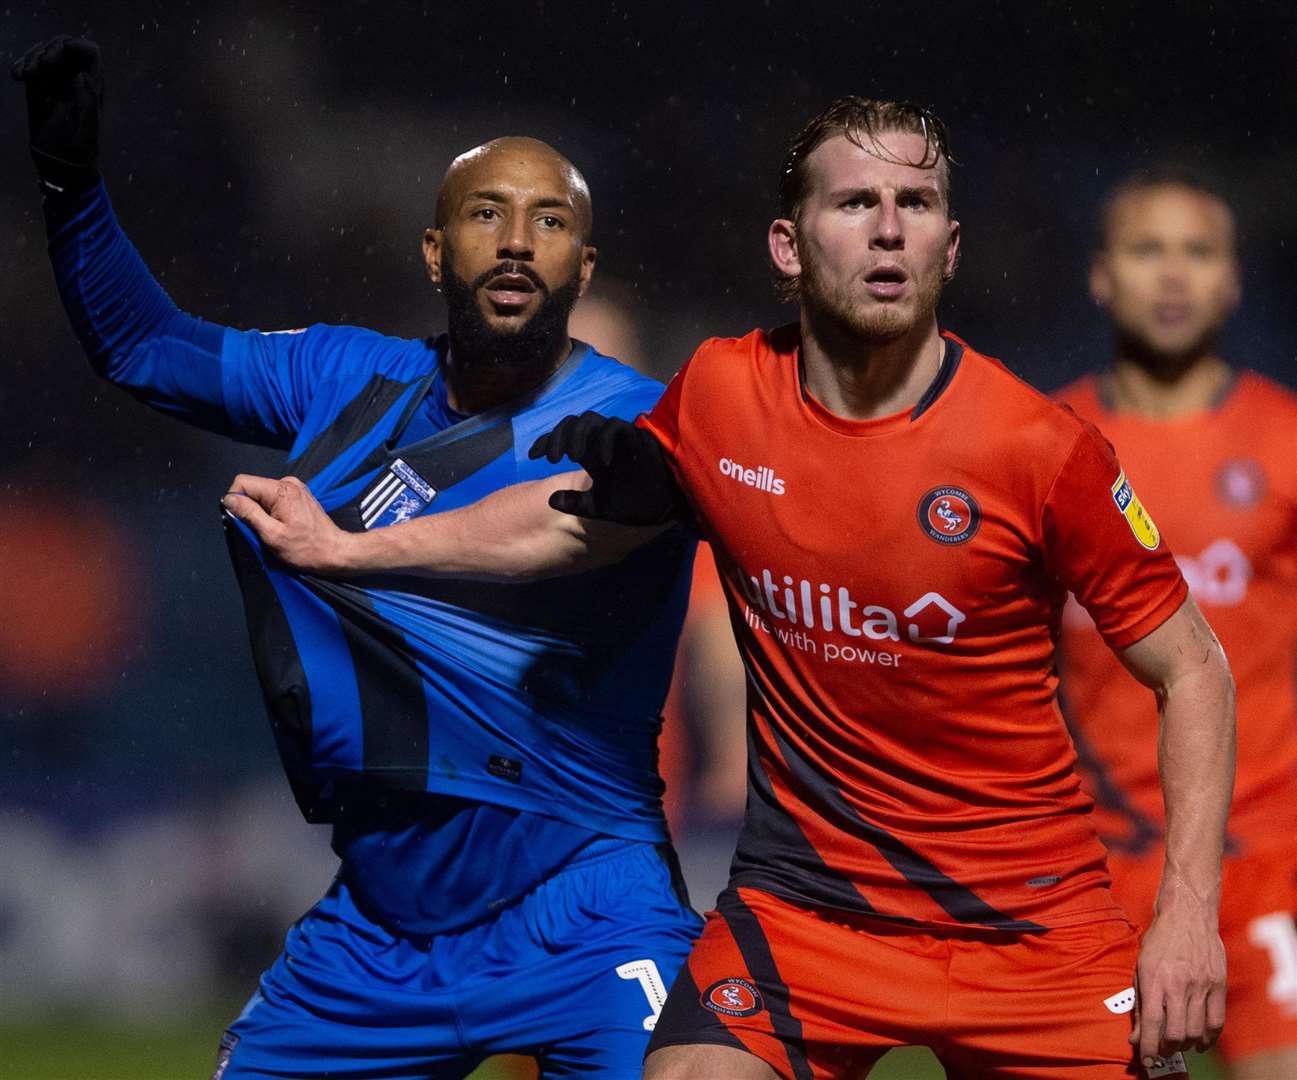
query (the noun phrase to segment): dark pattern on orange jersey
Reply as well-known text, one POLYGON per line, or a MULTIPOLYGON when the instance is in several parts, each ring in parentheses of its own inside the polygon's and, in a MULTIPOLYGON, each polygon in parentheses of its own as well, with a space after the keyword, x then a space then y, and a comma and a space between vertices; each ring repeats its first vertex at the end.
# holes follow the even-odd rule
POLYGON ((800 385, 796 329, 704 343, 644 424, 661 440, 713 546, 748 675, 753 789, 733 881, 817 906, 844 908, 912 924, 1030 929, 1082 922, 1115 914, 1072 747, 1055 700, 1054 646, 1067 592, 1080 596, 1114 649, 1130 645, 1161 624, 1184 601, 1185 583, 1146 515, 1107 443, 1097 431, 948 334, 945 364, 922 408, 873 421, 850 421, 824 410, 800 385))

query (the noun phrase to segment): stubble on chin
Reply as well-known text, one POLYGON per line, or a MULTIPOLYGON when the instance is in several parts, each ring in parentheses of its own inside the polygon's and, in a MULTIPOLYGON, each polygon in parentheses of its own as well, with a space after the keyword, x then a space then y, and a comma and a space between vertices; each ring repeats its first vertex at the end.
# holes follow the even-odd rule
POLYGON ((810 307, 844 333, 866 345, 881 345, 903 338, 921 322, 926 322, 934 313, 943 284, 938 274, 930 280, 917 283, 918 293, 910 303, 880 302, 867 296, 853 295, 849 288, 824 288, 822 282, 810 275, 803 275, 802 287, 810 307))

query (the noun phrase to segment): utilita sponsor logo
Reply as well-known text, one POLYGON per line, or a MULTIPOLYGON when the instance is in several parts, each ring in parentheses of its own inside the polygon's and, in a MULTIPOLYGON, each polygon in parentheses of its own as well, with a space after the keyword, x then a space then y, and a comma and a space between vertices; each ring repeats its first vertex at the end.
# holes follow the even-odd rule
POLYGON ((755 469, 746 467, 728 458, 721 458, 718 464, 719 470, 725 476, 751 487, 776 495, 783 495, 785 491, 785 483, 783 479, 776 476, 773 469, 767 466, 761 466, 755 469))
POLYGON ((960 625, 967 616, 937 592, 928 592, 898 614, 887 607, 873 604, 862 604, 851 596, 847 588, 820 584, 816 587, 806 579, 796 580, 786 575, 779 578, 764 568, 760 577, 742 576, 739 580, 751 606, 775 620, 799 624, 810 630, 838 631, 849 637, 862 637, 876 641, 902 641, 902 631, 910 642, 948 645, 954 642, 960 625))

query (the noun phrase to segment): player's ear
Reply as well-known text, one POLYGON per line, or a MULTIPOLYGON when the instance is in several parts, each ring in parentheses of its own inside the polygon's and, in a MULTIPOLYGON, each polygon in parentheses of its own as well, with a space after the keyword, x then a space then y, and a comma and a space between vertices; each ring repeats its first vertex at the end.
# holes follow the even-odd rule
POLYGON ((587 244, 582 246, 579 276, 579 288, 578 295, 583 296, 589 288, 595 267, 598 253, 595 246, 587 244))
POLYGON ((942 280, 947 283, 953 279, 959 262, 960 252, 961 228, 959 222, 953 218, 948 221, 948 245, 942 272, 942 280))
POLYGON ((774 219, 768 231, 768 242, 770 254, 775 267, 782 275, 789 277, 798 277, 802 269, 797 246, 796 223, 789 219, 774 219))
POLYGON ((425 230, 422 245, 425 263, 430 278, 438 287, 442 282, 442 259, 444 240, 444 229, 430 227, 425 230))
POLYGON ((1089 275, 1089 288, 1091 297, 1096 304, 1103 307, 1109 306, 1114 289, 1105 251, 1100 250, 1095 252, 1092 257, 1089 275))

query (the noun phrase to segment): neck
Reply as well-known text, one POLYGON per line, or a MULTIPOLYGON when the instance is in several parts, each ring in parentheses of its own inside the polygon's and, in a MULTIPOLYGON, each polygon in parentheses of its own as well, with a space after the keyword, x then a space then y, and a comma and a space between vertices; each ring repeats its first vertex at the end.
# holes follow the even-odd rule
POLYGON ((451 346, 443 364, 448 406, 457 412, 470 415, 486 411, 533 390, 548 378, 569 356, 573 347, 571 338, 565 334, 549 349, 504 360, 497 355, 479 355, 475 349, 457 343, 452 333, 451 346))
POLYGON ((868 341, 840 326, 825 326, 802 306, 802 352, 807 390, 830 411, 847 419, 869 420, 912 409, 936 376, 945 353, 935 316, 898 338, 883 342, 868 341))
POLYGON ((1211 408, 1232 378, 1232 369, 1213 350, 1173 370, 1144 363, 1125 352, 1120 352, 1105 379, 1105 391, 1114 410, 1131 412, 1154 418, 1171 418, 1211 408))

